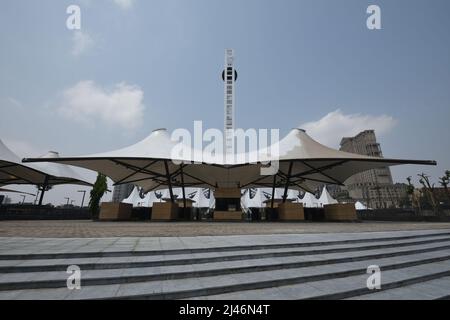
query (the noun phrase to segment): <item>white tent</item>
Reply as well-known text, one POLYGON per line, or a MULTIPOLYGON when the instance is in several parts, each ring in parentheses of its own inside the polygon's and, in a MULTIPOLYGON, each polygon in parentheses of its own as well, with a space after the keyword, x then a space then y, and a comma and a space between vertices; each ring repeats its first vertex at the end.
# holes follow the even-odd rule
POLYGON ((319 201, 312 193, 306 192, 302 199, 300 199, 299 203, 303 203, 303 206, 309 208, 314 208, 319 207, 319 201))
MULTIPOLYGON (((129 197, 123 200, 122 202, 132 204, 136 207, 144 206, 145 207, 152 207, 154 202, 163 202, 168 199, 170 199, 170 192, 167 188, 159 191, 160 197, 158 198, 155 191, 149 192, 142 199, 142 193, 140 187, 135 187, 129 197)), ((215 204, 215 200, 213 194, 209 189, 197 188, 185 188, 186 199, 193 201, 193 207, 200 208, 213 208, 215 204)), ((174 188, 173 190, 174 194, 178 199, 182 199, 182 188, 174 188)))
POLYGON ((298 202, 300 200, 299 195, 299 191, 297 190, 289 189, 287 195, 287 199, 293 202, 298 202))
POLYGON ((135 207, 145 206, 145 198, 143 199, 140 194, 140 188, 136 187, 134 187, 132 192, 131 193, 127 198, 122 201, 124 203, 132 204, 135 207))
POLYGON ((241 205, 244 210, 244 211, 248 211, 248 209, 253 208, 261 208, 265 207, 264 200, 265 202, 266 198, 263 194, 261 189, 257 188, 248 188, 250 189, 246 189, 244 194, 241 198, 241 205))
POLYGON ((162 199, 157 197, 156 193, 155 191, 151 191, 146 194, 144 201, 144 206, 151 207, 153 207, 153 203, 158 202, 162 202, 162 199))
MULTIPOLYGON (((47 188, 51 186, 67 184, 91 186, 94 182, 93 176, 89 177, 89 172, 79 168, 75 168, 64 164, 47 162, 37 163, 32 163, 24 164, 16 154, 12 151, 0 140, 0 186, 9 185, 36 185, 40 187, 41 191, 41 197, 39 203, 42 204, 43 195, 47 188)), ((60 155, 56 152, 50 152, 38 159, 45 161, 48 159, 58 160, 60 155)))
POLYGON ((358 200, 355 204, 356 211, 357 210, 371 210, 368 207, 361 202, 359 201, 358 200))
POLYGON ((213 208, 215 204, 215 200, 213 194, 213 193, 210 189, 198 188, 195 191, 195 196, 191 199, 195 201, 193 205, 194 207, 199 208, 213 208))
POLYGON ((140 187, 134 186, 133 190, 129 196, 121 202, 131 204, 135 207, 152 207, 154 202, 164 202, 163 198, 168 198, 170 197, 169 192, 168 190, 161 190, 161 196, 159 199, 156 195, 156 191, 149 192, 145 194, 144 193, 140 187))
POLYGON ((302 129, 294 129, 272 149, 268 148, 260 151, 256 154, 257 163, 251 163, 246 159, 251 159, 255 152, 248 153, 243 157, 231 160, 220 158, 213 159, 211 156, 189 147, 183 147, 171 139, 166 130, 160 129, 153 132, 150 136, 138 143, 126 148, 114 151, 92 155, 62 158, 30 159, 24 159, 25 162, 55 162, 78 166, 100 172, 110 177, 116 184, 131 183, 138 185, 148 191, 182 186, 211 188, 224 187, 239 187, 243 189, 254 187, 269 188, 274 185, 278 188, 284 188, 311 191, 323 184, 337 184, 342 185, 346 179, 357 173, 372 169, 401 164, 412 164, 435 165, 436 161, 426 161, 387 159, 348 153, 332 149, 322 145, 311 138, 302 129), (276 176, 266 176, 261 174, 262 161, 279 161, 279 170, 276 176), (274 155, 271 151, 278 148, 280 153, 274 155), (183 156, 179 151, 184 148, 183 156), (202 162, 195 164, 194 160, 202 162))
MULTIPOLYGON (((269 200, 271 199, 272 195, 273 188, 258 188, 259 192, 262 194, 262 201, 269 200)), ((299 194, 298 190, 288 189, 287 194, 287 199, 292 201, 296 201, 298 199, 299 195, 299 194)), ((275 188, 275 192, 274 197, 275 200, 279 200, 283 199, 284 192, 284 188, 275 188)))
POLYGON ((324 186, 320 197, 318 201, 320 205, 320 206, 324 207, 323 206, 331 204, 336 204, 339 202, 333 198, 329 193, 326 186, 324 186))

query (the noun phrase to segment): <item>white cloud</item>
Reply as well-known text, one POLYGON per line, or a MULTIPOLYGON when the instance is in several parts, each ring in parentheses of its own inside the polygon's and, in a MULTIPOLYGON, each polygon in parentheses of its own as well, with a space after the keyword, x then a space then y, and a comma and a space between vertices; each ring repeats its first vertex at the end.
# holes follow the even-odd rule
MULTIPOLYGON (((108 0, 112 3, 113 3, 122 9, 129 9, 134 6, 135 0, 108 0)), ((83 5, 84 6, 90 6, 96 1, 92 0, 79 0, 83 5)))
POLYGON ((133 129, 138 127, 142 124, 142 120, 145 107, 143 104, 143 92, 139 87, 122 83, 117 84, 111 89, 105 89, 98 86, 92 81, 81 81, 72 87, 65 90, 62 95, 62 100, 59 108, 59 112, 66 117, 84 123, 104 122, 102 123, 113 126, 118 126, 125 129, 133 129))
POLYGON ((127 9, 132 7, 134 3, 134 0, 114 0, 115 4, 116 4, 123 9, 127 9))
POLYGON ((377 116, 360 114, 345 114, 339 109, 328 114, 319 120, 302 124, 300 128, 305 129, 311 137, 324 144, 331 147, 338 147, 342 137, 348 137, 353 136, 364 130, 372 129, 376 131, 377 136, 381 136, 387 133, 395 126, 397 122, 393 117, 386 115, 381 115, 377 116))
POLYGON ((23 107, 22 103, 18 100, 14 98, 10 97, 9 96, 6 100, 8 104, 14 108, 23 109, 23 107))
POLYGON ((72 41, 73 45, 72 50, 72 54, 75 56, 79 56, 86 53, 88 51, 94 46, 94 41, 92 37, 87 33, 78 30, 73 33, 72 41))
POLYGON ((18 100, 12 97, 6 97, 4 98, 0 98, 0 107, 5 109, 7 108, 11 110, 17 110, 22 111, 24 108, 24 106, 21 101, 18 100))

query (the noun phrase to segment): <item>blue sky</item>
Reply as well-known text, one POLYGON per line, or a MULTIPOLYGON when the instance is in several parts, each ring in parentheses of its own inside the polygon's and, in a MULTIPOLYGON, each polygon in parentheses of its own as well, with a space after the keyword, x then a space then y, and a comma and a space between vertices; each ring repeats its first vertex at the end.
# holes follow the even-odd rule
MULTIPOLYGON (((376 129, 386 157, 438 160, 437 168, 409 166, 393 168, 394 179, 403 182, 406 177, 424 171, 434 176, 442 175, 445 169, 450 169, 450 61, 449 22, 450 2, 446 0, 421 1, 305 0, 160 0, 112 0, 46 1, 5 0, 0 6, 0 109, 0 137, 22 157, 57 150, 63 155, 78 155, 110 150, 131 144, 145 137, 155 128, 192 128, 194 120, 204 120, 204 127, 221 128, 223 120, 223 85, 219 74, 223 68, 225 48, 235 48, 238 72, 236 123, 241 128, 279 128, 284 135, 293 127, 307 125, 313 138, 336 148, 342 135, 352 134, 362 128, 376 129), (382 30, 369 31, 366 26, 367 8, 371 3, 380 6, 382 15, 382 30), (81 31, 66 29, 66 9, 71 3, 81 6, 81 31)), ((64 202, 64 196, 57 192, 49 198, 59 203, 64 202)))

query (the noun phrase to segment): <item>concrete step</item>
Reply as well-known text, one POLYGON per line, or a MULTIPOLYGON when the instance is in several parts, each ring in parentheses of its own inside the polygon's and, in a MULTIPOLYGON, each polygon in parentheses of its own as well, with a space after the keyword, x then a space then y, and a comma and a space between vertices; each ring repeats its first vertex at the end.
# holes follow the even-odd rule
POLYGON ((450 296, 450 277, 445 277, 405 286, 394 289, 380 291, 365 295, 349 298, 349 300, 431 300, 446 299, 446 297, 450 296))
MULTIPOLYGON (((450 236, 450 232, 438 232, 429 232, 419 233, 403 232, 401 236, 384 236, 385 233, 373 233, 370 238, 363 236, 359 239, 351 239, 320 241, 312 241, 285 243, 263 244, 227 246, 222 247, 217 245, 202 244, 206 247, 184 248, 161 250, 124 250, 118 251, 96 250, 98 248, 90 248, 91 251, 69 252, 52 252, 34 253, 12 254, 0 254, 0 260, 33 260, 56 259, 96 258, 107 257, 134 257, 158 255, 170 255, 191 254, 212 252, 214 253, 218 252, 258 250, 262 250, 286 248, 300 248, 346 244, 350 244, 367 243, 385 241, 396 241, 412 239, 429 238, 435 237, 450 236)), ((89 247, 85 243, 82 247, 89 247)), ((91 240, 96 242, 96 239, 91 240)))
POLYGON ((304 256, 334 253, 339 253, 358 252, 370 250, 384 249, 389 250, 395 248, 405 248, 417 245, 425 245, 439 243, 443 245, 448 245, 449 238, 437 238, 417 241, 393 242, 378 244, 355 246, 335 247, 325 248, 321 247, 304 250, 297 249, 291 250, 280 249, 278 250, 272 249, 268 251, 257 251, 257 253, 249 251, 244 254, 239 251, 227 254, 215 253, 208 253, 184 256, 182 259, 173 259, 171 255, 165 256, 138 257, 121 262, 117 262, 113 259, 105 262, 99 259, 94 261, 76 261, 72 259, 70 261, 64 260, 56 261, 52 260, 44 262, 40 260, 22 261, 18 261, 16 265, 6 266, 0 267, 0 274, 11 273, 41 272, 60 271, 66 271, 69 265, 76 264, 83 270, 114 269, 156 267, 199 264, 227 261, 240 261, 269 258, 277 258, 293 256, 299 257, 304 256))
MULTIPOLYGON (((94 263, 103 264, 121 263, 142 262, 168 260, 196 258, 210 258, 223 257, 223 252, 210 252, 190 254, 166 255, 133 256, 113 257, 92 257, 88 258, 46 259, 14 260, 0 260, 0 271, 7 272, 7 268, 1 269, 2 267, 23 266, 40 266, 64 264, 64 265, 81 264, 90 264, 94 263)), ((299 250, 292 248, 287 244, 280 248, 262 249, 253 250, 252 247, 248 247, 248 250, 227 251, 226 256, 246 256, 258 253, 299 252, 320 253, 324 251, 316 251, 322 249, 326 250, 335 249, 339 252, 344 252, 350 250, 356 251, 375 248, 382 248, 389 247, 394 244, 399 246, 403 245, 405 246, 417 244, 440 242, 450 238, 447 236, 432 236, 429 238, 413 239, 389 241, 381 241, 376 243, 376 247, 374 244, 368 246, 366 243, 361 243, 350 246, 347 244, 336 244, 332 243, 328 246, 311 246, 305 249, 299 250)))
MULTIPOLYGON (((399 249, 395 248, 353 252, 346 253, 345 255, 334 253, 304 256, 292 256, 280 258, 271 258, 236 261, 226 261, 188 265, 180 265, 161 267, 151 267, 118 269, 82 270, 83 284, 88 286, 108 284, 116 284, 160 280, 197 278, 218 275, 226 275, 259 271, 270 271, 310 267, 387 258, 398 261, 398 257, 408 256, 415 257, 434 257, 435 253, 447 252, 450 247, 450 240, 439 244, 416 245, 399 249)), ((0 276, 0 290, 8 290, 42 288, 51 288, 66 287, 67 272, 63 271, 51 272, 10 273, 0 276)))
MULTIPOLYGON (((394 290, 423 283, 434 280, 439 281, 446 279, 450 276, 450 260, 445 261, 432 263, 397 269, 399 268, 390 269, 389 266, 381 266, 382 274, 382 282, 381 291, 377 290, 369 290, 366 286, 366 282, 369 275, 365 274, 316 281, 312 281, 305 283, 286 285, 256 290, 248 290, 223 294, 200 296, 190 299, 193 300, 248 300, 283 299, 287 300, 302 299, 329 300, 348 299, 354 297, 367 297, 377 294, 384 294, 384 299, 396 299, 388 294, 394 290)), ((420 299, 430 299, 430 297, 420 293, 415 296, 420 299)))
MULTIPOLYGON (((175 280, 147 281, 136 283, 112 284, 93 286, 83 286, 82 290, 70 291, 66 288, 50 289, 13 290, 0 292, 0 299, 10 298, 19 299, 26 299, 30 297, 41 299, 90 299, 95 298, 108 299, 112 298, 129 299, 181 299, 202 296, 218 295, 230 293, 238 293, 243 291, 267 289, 284 286, 329 280, 332 284, 342 278, 355 277, 359 276, 367 280, 366 270, 367 266, 373 264, 379 264, 383 271, 383 275, 390 270, 407 270, 411 274, 413 266, 420 267, 425 265, 429 275, 433 273, 436 277, 445 271, 450 273, 450 257, 447 250, 443 252, 429 253, 430 258, 424 259, 423 255, 408 256, 396 258, 394 263, 392 258, 378 259, 347 263, 326 265, 320 268, 314 267, 287 269, 281 269, 276 272, 270 271, 262 271, 225 275, 175 280)), ((263 297, 267 299, 268 295, 263 297)), ((361 284, 365 284, 365 280, 361 284)))
POLYGON ((33 245, 32 239, 16 243, 10 238, 8 244, 2 244, 9 254, 0 259, 0 299, 264 299, 392 299, 412 296, 425 299, 446 299, 450 297, 448 282, 450 275, 450 231, 355 234, 288 235, 273 237, 234 237, 180 238, 116 239, 36 240, 39 244, 33 245), (380 265, 382 272, 382 291, 371 291, 366 288, 367 266, 380 265), (70 290, 66 288, 67 267, 73 264, 80 266, 82 273, 81 290, 70 290), (132 248, 144 248, 143 243, 153 243, 150 247, 162 250, 136 250, 132 248), (97 251, 100 245, 107 245, 109 252, 97 251), (53 256, 50 250, 55 244, 58 248, 53 256), (29 252, 25 252, 26 243, 30 243, 29 252), (30 259, 17 259, 21 257, 30 257, 30 259), (74 254, 66 251, 76 250, 74 254))

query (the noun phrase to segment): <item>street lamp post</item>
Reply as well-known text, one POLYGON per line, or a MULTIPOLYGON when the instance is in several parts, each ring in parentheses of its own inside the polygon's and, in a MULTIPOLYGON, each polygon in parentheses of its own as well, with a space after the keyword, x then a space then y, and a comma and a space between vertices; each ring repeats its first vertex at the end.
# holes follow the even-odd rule
POLYGON ((86 190, 80 190, 77 192, 83 193, 82 201, 81 206, 82 209, 84 206, 84 202, 85 198, 86 190))
POLYGON ((70 198, 68 197, 63 198, 67 200, 67 205, 66 203, 67 207, 69 204, 70 198))

